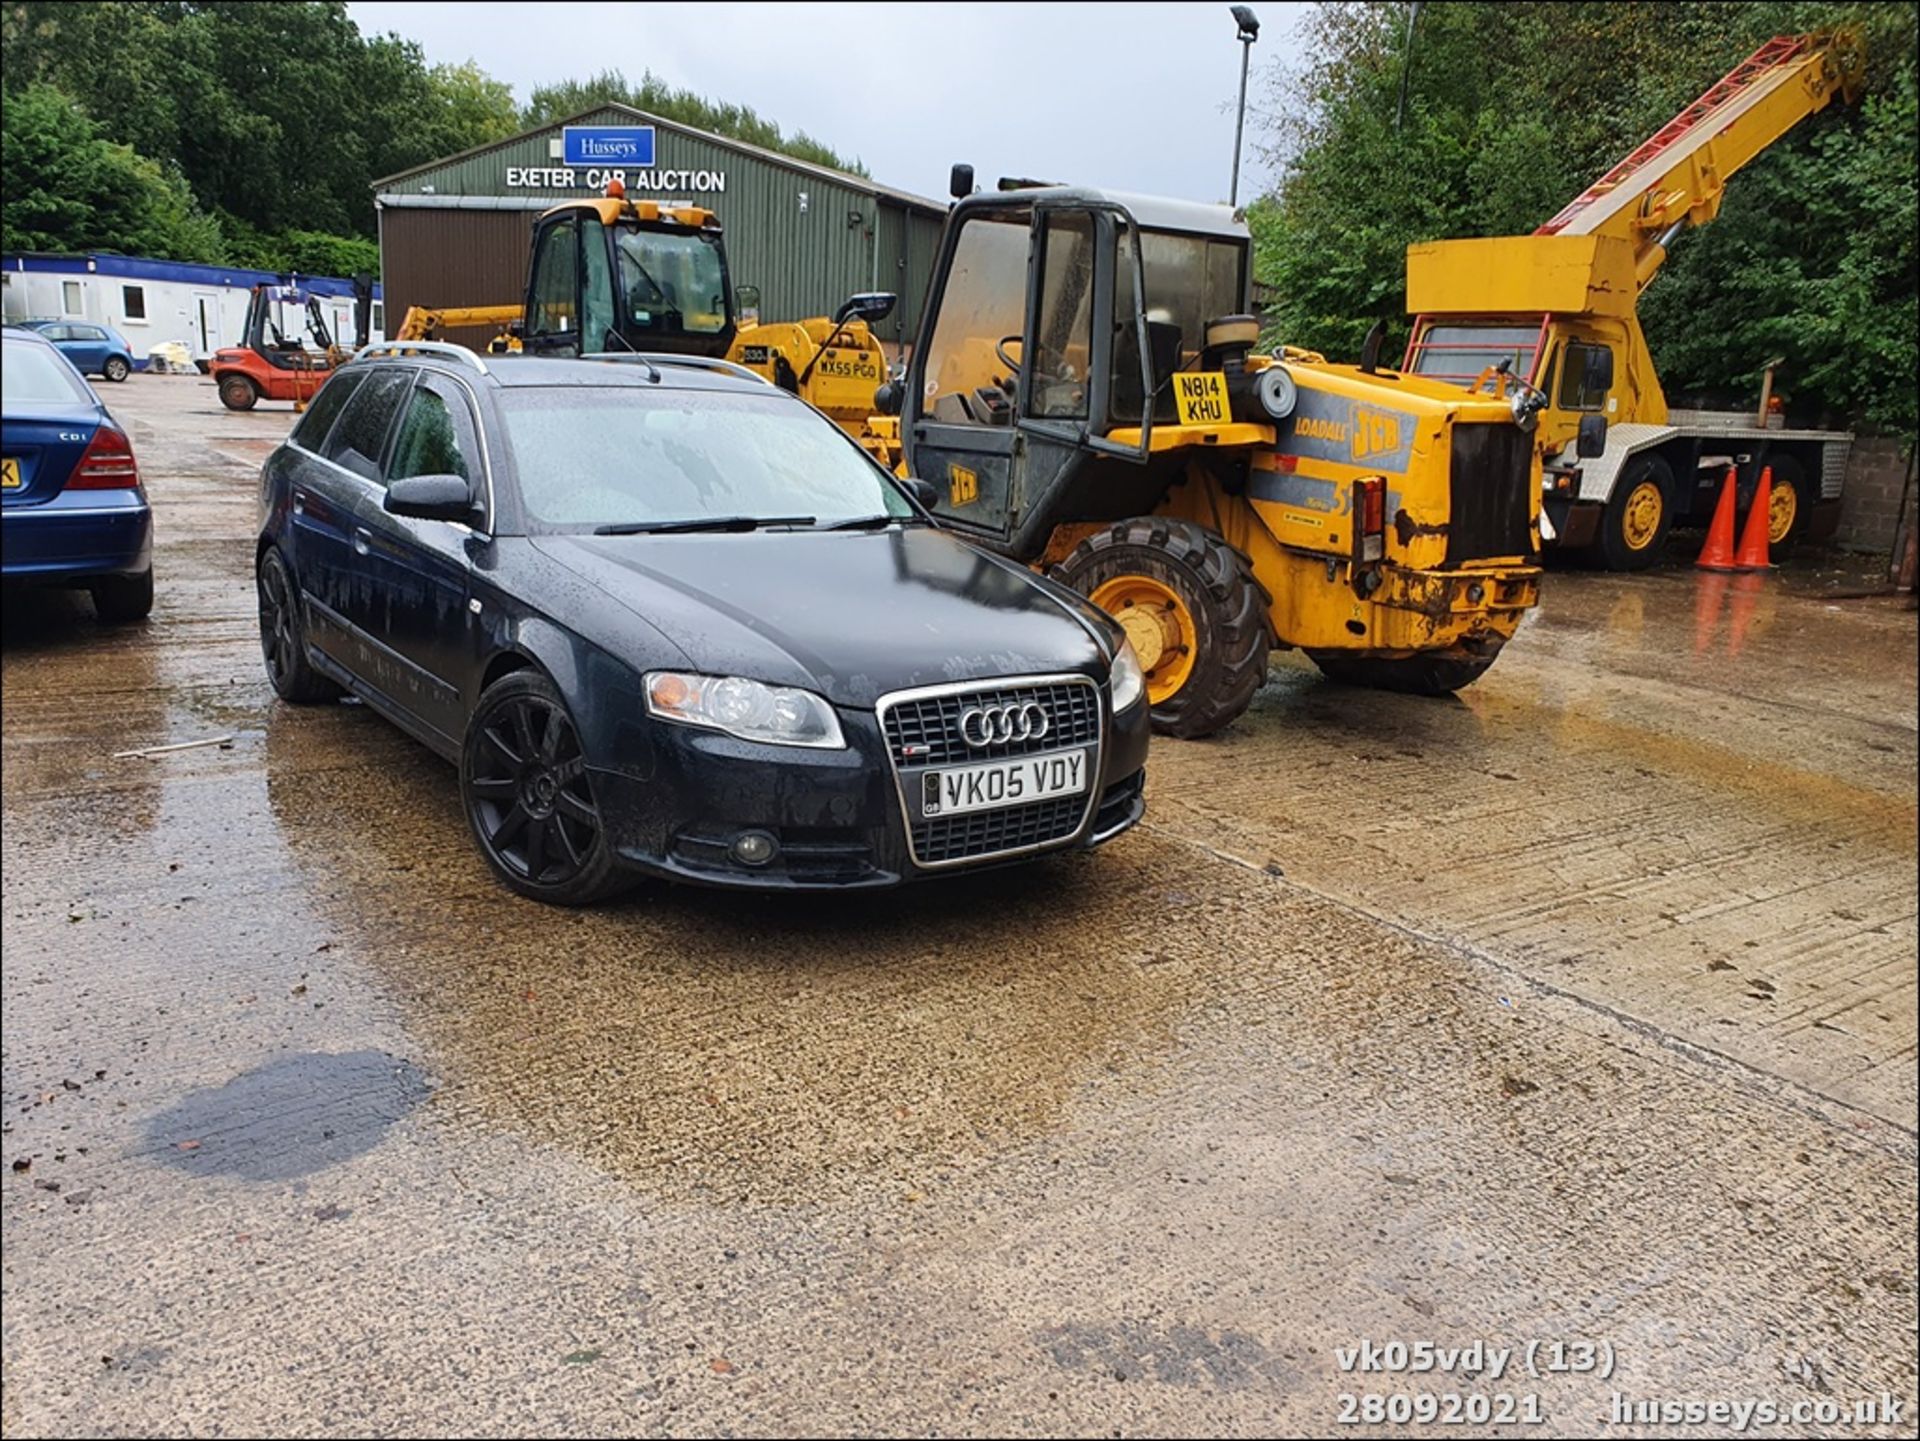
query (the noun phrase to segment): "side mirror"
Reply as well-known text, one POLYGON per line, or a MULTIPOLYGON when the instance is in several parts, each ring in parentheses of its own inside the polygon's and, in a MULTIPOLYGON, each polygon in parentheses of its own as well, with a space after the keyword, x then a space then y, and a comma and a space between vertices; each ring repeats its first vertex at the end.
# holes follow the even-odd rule
POLYGON ((974 168, 967 164, 957 164, 951 167, 949 193, 956 200, 962 199, 972 194, 974 190, 974 168))
POLYGON ((1600 414, 1585 414, 1580 419, 1576 444, 1576 455, 1583 459, 1597 458, 1605 453, 1608 424, 1605 416, 1600 414))
POLYGON ((474 518, 471 487, 465 478, 450 474, 430 474, 396 479, 389 484, 383 503, 385 511, 399 516, 464 523, 474 518))
POLYGON ((835 313, 834 322, 837 326, 851 319, 856 319, 872 323, 883 319, 893 311, 897 298, 895 294, 884 292, 869 292, 852 295, 835 313))
POLYGON ((1614 353, 1610 347, 1602 345, 1589 348, 1585 353, 1583 381, 1583 389, 1587 395, 1604 394, 1611 390, 1614 378, 1614 353))
POLYGON ((734 293, 735 302, 736 322, 743 327, 758 324, 761 301, 761 294, 757 286, 737 286, 734 293))
POLYGON ((904 401, 904 383, 897 379, 889 379, 877 387, 874 397, 874 406, 877 413, 884 415, 899 415, 904 401))
POLYGON ((899 482, 908 495, 922 508, 930 511, 936 506, 941 496, 941 488, 935 483, 920 477, 906 477, 899 482))

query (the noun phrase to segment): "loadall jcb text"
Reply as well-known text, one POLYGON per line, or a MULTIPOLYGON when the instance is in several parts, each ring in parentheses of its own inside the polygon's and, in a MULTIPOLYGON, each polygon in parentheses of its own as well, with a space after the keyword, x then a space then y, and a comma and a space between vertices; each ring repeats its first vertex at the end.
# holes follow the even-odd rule
POLYGON ((1405 360, 1406 370, 1478 388, 1490 366, 1503 362, 1549 397, 1535 434, 1545 465, 1547 537, 1567 547, 1592 547, 1612 569, 1638 569, 1654 563, 1675 520, 1706 522, 1727 467, 1737 468, 1741 511, 1750 503, 1762 468, 1770 469, 1769 534, 1776 547, 1835 519, 1851 436, 1776 428, 1765 414, 1669 410, 1637 314, 1637 300, 1664 265, 1668 247, 1684 228, 1716 217, 1728 178, 1803 118, 1858 91, 1864 60, 1853 32, 1775 38, 1763 46, 1531 235, 1446 241, 1411 246, 1407 258, 1408 307, 1417 317, 1405 360), (1585 461, 1568 452, 1584 421, 1590 426, 1611 421, 1602 454, 1585 461))
POLYGON ((1451 692, 1482 674, 1537 598, 1538 465, 1530 425, 1541 398, 1522 385, 1506 396, 1475 396, 1449 384, 1289 351, 1278 358, 1250 353, 1259 328, 1249 311, 1252 242, 1245 226, 1228 208, 1054 186, 972 194, 972 170, 960 166, 916 346, 901 381, 885 387, 869 444, 939 490, 937 513, 960 534, 1055 576, 1120 619, 1145 668, 1156 728, 1178 737, 1210 734, 1241 714, 1266 676, 1270 646, 1298 647, 1335 679, 1429 694, 1451 692))

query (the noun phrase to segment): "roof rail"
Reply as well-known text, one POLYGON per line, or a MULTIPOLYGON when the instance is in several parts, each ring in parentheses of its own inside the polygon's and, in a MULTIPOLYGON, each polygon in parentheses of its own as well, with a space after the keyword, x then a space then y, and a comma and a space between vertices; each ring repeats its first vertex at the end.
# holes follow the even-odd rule
POLYGON ((397 340, 371 343, 354 353, 353 360, 418 354, 449 359, 472 366, 482 375, 489 374, 487 365, 477 353, 465 347, 446 342, 422 340, 397 340))
POLYGON ((745 366, 719 358, 687 354, 640 352, 603 352, 586 353, 581 359, 647 364, 651 367, 666 366, 679 366, 708 370, 771 384, 767 378, 745 366))

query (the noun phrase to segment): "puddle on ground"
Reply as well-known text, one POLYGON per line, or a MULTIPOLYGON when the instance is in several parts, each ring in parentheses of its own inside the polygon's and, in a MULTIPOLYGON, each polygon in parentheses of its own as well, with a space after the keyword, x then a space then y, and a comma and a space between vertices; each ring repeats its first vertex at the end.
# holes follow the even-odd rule
POLYGON ((419 1068, 381 1051, 367 1050, 345 1053, 305 1053, 278 1057, 219 1086, 189 1093, 150 1121, 146 1137, 155 1159, 184 1171, 266 1182, 287 1181, 307 1176, 370 1151, 393 1124, 428 1097, 431 1088, 419 1068))

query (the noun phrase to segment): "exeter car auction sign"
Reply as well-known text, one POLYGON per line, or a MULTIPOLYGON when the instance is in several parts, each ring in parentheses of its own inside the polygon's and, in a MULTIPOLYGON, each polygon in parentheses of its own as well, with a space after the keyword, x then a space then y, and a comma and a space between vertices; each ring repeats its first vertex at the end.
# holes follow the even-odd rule
POLYGON ((655 128, 651 126, 566 126, 552 154, 565 164, 549 166, 508 166, 504 179, 507 188, 570 189, 582 186, 597 191, 616 178, 633 194, 685 194, 725 192, 725 171, 654 168, 656 157, 655 128))

